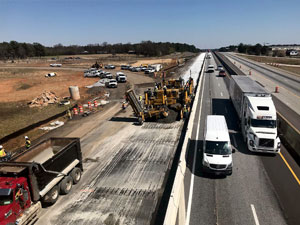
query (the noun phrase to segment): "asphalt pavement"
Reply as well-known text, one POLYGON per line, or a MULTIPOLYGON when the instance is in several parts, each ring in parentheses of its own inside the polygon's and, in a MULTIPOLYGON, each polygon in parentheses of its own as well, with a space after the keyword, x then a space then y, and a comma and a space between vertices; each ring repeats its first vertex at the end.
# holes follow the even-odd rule
MULTIPOLYGON (((197 108, 190 147, 187 156, 187 163, 189 167, 185 175, 185 196, 187 208, 189 210, 189 203, 191 211, 187 210, 187 219, 186 224, 278 224, 300 224, 300 220, 297 214, 298 203, 300 200, 300 190, 299 185, 285 163, 279 155, 261 154, 255 154, 248 151, 238 127, 239 120, 232 104, 223 78, 217 76, 217 71, 213 73, 205 73, 201 87, 203 90, 203 96, 197 108), (237 149, 233 156, 233 174, 227 177, 221 176, 209 176, 204 174, 202 170, 202 148, 205 119, 208 114, 224 115, 226 119, 230 134, 232 145, 237 149), (196 142, 198 147, 195 155, 195 150, 196 142), (187 201, 192 194, 191 202, 187 201), (193 163, 195 163, 195 168, 193 171, 193 163)), ((216 66, 214 59, 208 59, 206 65, 212 64, 216 66)), ((283 155, 287 155, 287 151, 283 147, 282 151, 283 155)))

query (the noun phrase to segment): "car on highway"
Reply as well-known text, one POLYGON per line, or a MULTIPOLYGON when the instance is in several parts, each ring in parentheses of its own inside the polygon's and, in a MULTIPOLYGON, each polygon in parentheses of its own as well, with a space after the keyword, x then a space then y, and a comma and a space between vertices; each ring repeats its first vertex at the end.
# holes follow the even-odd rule
POLYGON ((115 69, 115 66, 110 64, 106 65, 105 64, 105 69, 115 69))
POLYGON ((214 65, 208 65, 207 69, 207 73, 213 73, 214 71, 214 65))
POLYGON ((224 70, 223 66, 219 65, 217 66, 217 70, 221 71, 219 70, 224 70))
POLYGON ((220 78, 221 77, 225 77, 226 75, 226 74, 225 70, 220 70, 219 73, 220 78))
POLYGON ((203 150, 203 158, 202 163, 204 172, 222 175, 232 175, 232 164, 233 166, 232 157, 232 151, 230 139, 227 125, 225 117, 222 115, 208 115, 206 121, 205 129, 204 133, 203 150))
POLYGON ((106 83, 106 86, 109 88, 117 88, 118 84, 117 85, 117 80, 113 79, 110 80, 110 81, 106 83))

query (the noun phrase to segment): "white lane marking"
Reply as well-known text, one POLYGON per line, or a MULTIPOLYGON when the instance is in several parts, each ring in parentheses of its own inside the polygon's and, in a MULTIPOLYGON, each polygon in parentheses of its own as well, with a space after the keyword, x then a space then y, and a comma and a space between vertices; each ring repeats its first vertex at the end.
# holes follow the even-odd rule
POLYGON ((259 221, 257 216, 255 208, 253 204, 251 204, 251 207, 253 215, 255 222, 256 225, 259 225, 259 221))
POLYGON ((218 87, 220 87, 220 83, 218 83, 218 87))
POLYGON ((220 93, 222 97, 223 95, 222 91, 221 93, 220 93))
MULTIPOLYGON (((200 120, 201 116, 202 104, 204 89, 205 86, 203 85, 203 87, 201 95, 200 102, 199 117, 197 125, 196 138, 196 142, 194 152, 194 157, 192 169, 192 173, 190 186, 189 195, 187 211, 186 222, 186 223, 184 224, 189 225, 190 221, 191 208, 192 202, 193 189, 194 183, 195 165, 195 163, 197 155, 197 147, 198 149, 197 141, 199 133, 200 120)), ((203 83, 205 82, 205 77, 204 75, 203 83)), ((202 76, 203 78, 203 75, 202 76)), ((200 86, 201 88, 201 85, 200 86)))

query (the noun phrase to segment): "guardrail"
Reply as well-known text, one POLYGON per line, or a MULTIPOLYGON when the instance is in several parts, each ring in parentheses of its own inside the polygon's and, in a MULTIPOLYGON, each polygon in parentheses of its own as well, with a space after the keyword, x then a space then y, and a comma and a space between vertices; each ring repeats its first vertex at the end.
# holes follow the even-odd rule
MULTIPOLYGON (((180 154, 176 169, 175 176, 168 203, 163 223, 165 225, 175 225, 178 212, 182 206, 184 209, 180 211, 185 212, 184 196, 184 179, 185 173, 187 166, 186 159, 187 149, 189 148, 191 135, 197 106, 197 102, 199 98, 200 92, 200 86, 204 71, 205 61, 205 57, 200 71, 198 82, 196 88, 196 95, 193 102, 191 113, 187 121, 185 121, 187 124, 186 129, 182 130, 185 134, 180 154)), ((184 224, 185 218, 185 213, 183 215, 179 215, 179 224, 184 224)))
MULTIPOLYGON (((300 131, 289 122, 281 113, 277 111, 278 129, 280 136, 282 142, 285 146, 291 153, 297 161, 300 161, 300 131)), ((213 52, 217 58, 223 65, 230 74, 231 75, 245 75, 242 71, 237 68, 232 62, 223 55, 217 52, 213 52)), ((279 99, 276 100, 280 101, 279 99)))

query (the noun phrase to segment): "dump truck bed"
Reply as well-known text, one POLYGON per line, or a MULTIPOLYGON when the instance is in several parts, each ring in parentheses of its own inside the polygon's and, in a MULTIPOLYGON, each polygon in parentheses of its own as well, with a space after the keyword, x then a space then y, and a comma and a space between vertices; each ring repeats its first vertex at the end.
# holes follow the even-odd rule
POLYGON ((82 165, 82 156, 79 138, 50 138, 36 145, 13 158, 11 162, 0 163, 0 175, 10 177, 26 177, 30 180, 33 197, 32 199, 35 201, 39 200, 40 196, 43 196, 52 185, 52 183, 56 183, 65 176, 63 175, 69 173, 75 166, 83 170, 82 165))

